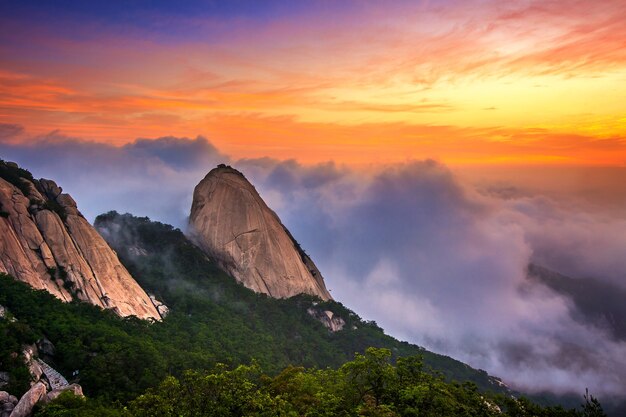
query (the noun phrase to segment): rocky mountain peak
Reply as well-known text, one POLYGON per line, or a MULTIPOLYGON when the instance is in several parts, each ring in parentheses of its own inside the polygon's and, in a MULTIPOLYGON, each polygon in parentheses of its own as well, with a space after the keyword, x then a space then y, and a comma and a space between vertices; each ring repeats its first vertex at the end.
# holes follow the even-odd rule
POLYGON ((214 259, 237 280, 247 287, 257 292, 265 293, 276 298, 284 298, 303 293, 314 295, 324 300, 332 299, 325 285, 322 275, 313 262, 283 225, 277 215, 267 206, 254 187, 240 171, 222 164, 209 172, 206 176, 195 188, 190 218, 191 237, 208 255, 214 259))
POLYGON ((134 315, 141 318, 160 319, 160 315, 148 296, 119 261, 116 254, 79 211, 73 198, 53 181, 45 179, 35 180, 28 171, 20 168, 15 163, 8 163, 0 160, 0 248, 0 272, 5 272, 37 289, 44 289, 66 302, 77 298, 105 308, 112 309, 122 316, 134 315))

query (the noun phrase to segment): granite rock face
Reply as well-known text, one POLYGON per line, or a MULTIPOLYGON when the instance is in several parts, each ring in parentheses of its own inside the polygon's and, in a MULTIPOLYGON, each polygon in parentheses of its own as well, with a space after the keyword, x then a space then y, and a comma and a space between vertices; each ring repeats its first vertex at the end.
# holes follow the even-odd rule
POLYGON ((26 394, 24 394, 12 411, 9 417, 29 417, 32 413, 34 406, 41 400, 45 397, 47 392, 45 384, 42 382, 36 382, 30 389, 26 394))
POLYGON ((343 329, 345 325, 345 321, 340 317, 336 315, 330 310, 322 310, 312 307, 307 309, 307 313, 322 323, 326 328, 332 332, 337 332, 343 329))
POLYGON ((215 260, 236 279, 247 287, 257 292, 265 293, 275 298, 285 298, 304 293, 314 295, 324 300, 332 299, 321 274, 310 258, 305 254, 274 212, 269 208, 252 185, 239 171, 225 165, 221 165, 210 171, 207 176, 195 187, 190 218, 190 229, 191 237, 209 256, 215 260))
POLYGON ((120 262, 116 254, 99 234, 79 212, 74 200, 52 181, 44 179, 38 180, 12 174, 17 168, 0 160, 0 169, 5 177, 0 177, 0 272, 5 272, 37 289, 44 289, 64 301, 78 299, 106 308, 112 309, 121 316, 135 315, 140 318, 160 320, 160 315, 148 296, 120 262))

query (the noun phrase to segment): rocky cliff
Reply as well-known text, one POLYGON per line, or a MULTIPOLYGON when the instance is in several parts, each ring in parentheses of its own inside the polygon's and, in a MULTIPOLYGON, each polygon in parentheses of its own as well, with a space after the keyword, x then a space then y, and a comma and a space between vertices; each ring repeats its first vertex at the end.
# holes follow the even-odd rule
POLYGON ((141 318, 160 319, 160 315, 150 299, 119 261, 116 254, 77 209, 75 201, 51 180, 34 180, 29 172, 12 163, 0 161, 0 272, 5 272, 38 289, 44 289, 63 300, 79 299, 106 308, 112 309, 122 316, 134 315, 141 318))
POLYGON ((304 252, 283 225, 278 217, 264 202, 256 190, 240 172, 223 164, 210 171, 207 175, 195 188, 190 218, 190 230, 192 239, 211 257, 245 286, 257 292, 265 293, 276 298, 284 298, 303 293, 314 295, 324 300, 331 299, 321 274, 313 262, 304 252))

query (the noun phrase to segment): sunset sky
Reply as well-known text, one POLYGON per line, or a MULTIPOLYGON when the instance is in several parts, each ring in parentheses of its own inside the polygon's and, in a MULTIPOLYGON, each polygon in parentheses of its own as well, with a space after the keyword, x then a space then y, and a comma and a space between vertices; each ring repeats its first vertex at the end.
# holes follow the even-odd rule
POLYGON ((336 1, 206 1, 184 2, 134 1, 116 5, 109 1, 0 2, 0 140, 23 143, 52 133, 85 141, 122 145, 141 138, 206 136, 221 151, 238 158, 266 157, 294 158, 306 164, 330 160, 350 164, 386 163, 433 157, 449 165, 538 164, 546 165, 625 166, 626 157, 626 4, 623 0, 583 1, 336 1))
POLYGON ((73 197, 88 220, 111 209, 165 222, 185 230, 194 186, 218 163, 228 163, 242 171, 318 265, 334 297, 395 336, 454 357, 499 376, 518 390, 581 394, 587 386, 591 392, 624 399, 626 388, 626 331, 623 326, 626 272, 626 0, 576 1, 427 0, 423 1, 324 0, 316 1, 68 1, 41 2, 0 0, 0 159, 17 162, 36 176, 55 179, 73 197), (568 290, 530 281, 526 270, 531 262, 583 282, 588 298, 576 299, 568 290))

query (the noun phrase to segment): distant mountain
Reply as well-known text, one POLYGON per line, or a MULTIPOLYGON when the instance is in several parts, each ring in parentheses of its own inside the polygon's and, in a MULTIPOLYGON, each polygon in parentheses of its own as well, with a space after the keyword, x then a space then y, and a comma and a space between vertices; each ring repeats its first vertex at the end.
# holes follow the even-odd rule
MULTIPOLYGON (((529 264, 527 275, 529 279, 542 284, 571 300, 571 314, 573 319, 583 324, 593 326, 606 331, 617 340, 626 341, 626 321, 622 318, 626 317, 626 291, 621 287, 606 281, 585 277, 573 278, 537 264, 529 264)), ((575 407, 581 400, 575 395, 557 395, 545 392, 535 394, 531 398, 541 404, 558 404, 575 407)), ((622 396, 605 396, 601 403, 609 416, 626 416, 626 399, 622 396)))
POLYGON ((82 300, 104 308, 109 308, 122 316, 134 315, 141 318, 160 319, 160 315, 148 296, 119 261, 115 253, 81 214, 71 196, 64 193, 54 181, 45 179, 35 180, 27 170, 19 168, 16 164, 0 160, 0 248, 0 272, 8 273, 37 289, 44 289, 64 301, 82 300))
POLYGON ((532 263, 527 270, 529 278, 536 280, 571 299, 575 305, 574 318, 583 322, 590 322, 598 327, 606 329, 617 339, 626 341, 626 303, 626 290, 618 286, 600 280, 588 278, 573 278, 532 263))
POLYGON ((238 281, 254 291, 264 293, 276 298, 283 298, 305 293, 316 296, 323 300, 331 299, 320 272, 308 255, 304 252, 277 216, 267 205, 250 182, 238 171, 226 165, 221 165, 209 172, 205 178, 195 187, 189 222, 192 238, 205 252, 238 281))

